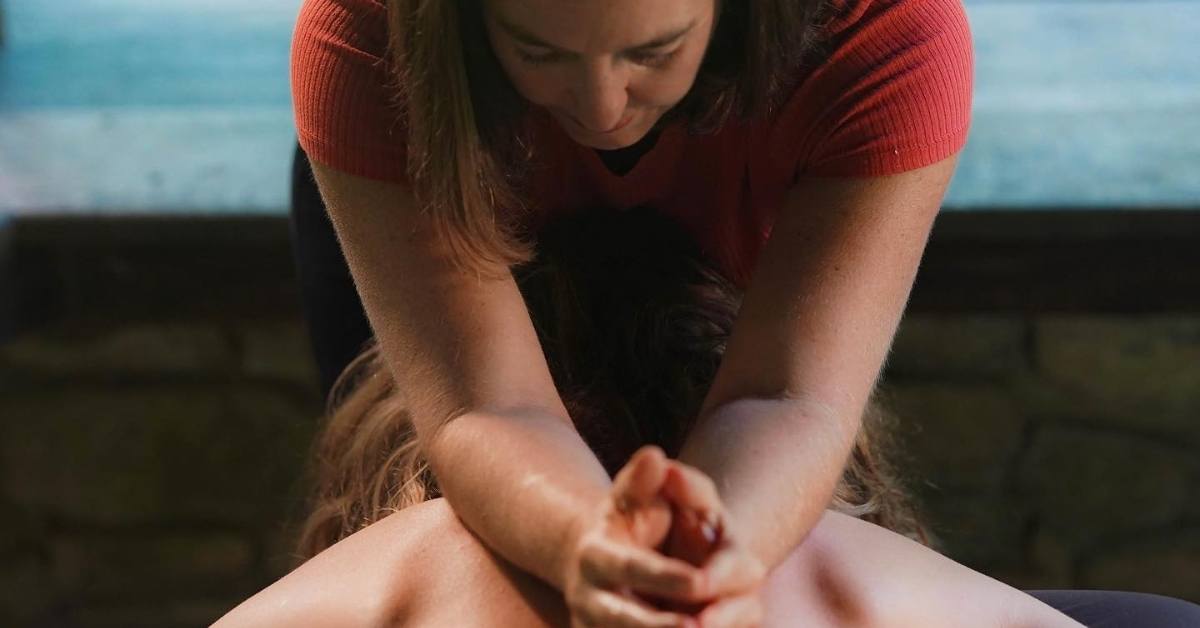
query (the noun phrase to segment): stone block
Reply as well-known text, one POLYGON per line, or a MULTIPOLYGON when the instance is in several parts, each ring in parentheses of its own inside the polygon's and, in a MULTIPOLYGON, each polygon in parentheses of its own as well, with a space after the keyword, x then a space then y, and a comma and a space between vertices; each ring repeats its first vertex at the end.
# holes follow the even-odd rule
POLYGON ((29 551, 34 548, 40 547, 45 538, 46 530, 45 521, 28 510, 6 502, 0 502, 0 557, 15 552, 29 551))
POLYGON ((36 552, 27 551, 4 555, 0 562, 0 625, 9 626, 45 625, 40 619, 45 617, 55 601, 56 591, 48 562, 36 552))
POLYGON ((300 321, 282 320, 268 324, 259 324, 239 331, 243 345, 242 369, 246 374, 292 380, 315 388, 319 387, 317 368, 306 328, 300 321))
POLYGON ((975 569, 986 572, 999 569, 1010 570, 1020 568, 1026 561, 1025 530, 1029 516, 1028 507, 1013 498, 994 491, 982 491, 970 494, 926 496, 921 501, 921 512, 942 553, 975 569))
POLYGON ((235 534, 219 532, 153 533, 145 534, 135 531, 104 534, 73 534, 54 539, 50 546, 54 575, 59 587, 71 598, 95 600, 112 599, 166 599, 194 594, 198 591, 236 591, 236 583, 247 581, 256 560, 255 549, 249 540, 235 534))
POLYGON ((222 518, 255 523, 256 527, 274 527, 295 516, 303 504, 303 484, 313 436, 319 425, 318 409, 314 409, 307 398, 300 400, 272 389, 244 387, 234 390, 229 397, 229 420, 193 443, 207 442, 202 446, 194 445, 191 451, 196 459, 203 461, 201 465, 174 464, 170 473, 181 482, 196 487, 186 502, 189 512, 220 514, 222 518))
POLYGON ((1114 425, 1186 438, 1200 444, 1200 316, 1123 317, 1113 316, 1047 316, 1035 321, 1036 364, 1044 385, 1030 388, 1043 412, 1066 418, 1114 425))
POLYGON ((0 348, 0 363, 7 363, 10 368, 43 372, 51 375, 89 373, 136 372, 171 373, 219 372, 232 366, 232 347, 216 327, 200 324, 168 324, 140 325, 103 331, 49 331, 23 336, 0 348))
POLYGON ((1075 564, 1076 556, 1067 543, 1043 526, 1038 526, 1032 535, 1030 546, 1031 558, 1030 562, 1033 579, 1025 584, 1022 588, 1070 589, 1076 586, 1075 564))
POLYGON ((1187 504, 1185 508, 1185 518, 1188 522, 1200 525, 1200 453, 1193 462, 1193 470, 1192 479, 1189 483, 1190 487, 1190 496, 1187 500, 1187 504))
POLYGON ((1044 426, 1037 432, 1022 465, 1020 481, 1023 489, 1036 506, 1039 522, 1071 548, 1090 546, 1097 539, 1132 530, 1163 525, 1181 518, 1188 497, 1192 460, 1185 452, 1155 441, 1122 434, 1085 429, 1044 426))
POLYGON ((1093 558, 1084 562, 1081 567, 1081 585, 1091 588, 1139 591, 1181 598, 1200 604, 1200 527, 1194 526, 1189 529, 1180 530, 1126 543, 1107 549, 1100 549, 1093 558))
POLYGON ((991 315, 925 315, 905 316, 900 325, 887 361, 884 377, 917 378, 949 378, 961 381, 966 378, 997 379, 1026 368, 1029 360, 1025 352, 1028 325, 1022 317, 991 315))
POLYGON ((81 628, 191 628, 210 625, 242 601, 243 597, 194 597, 189 599, 147 601, 136 604, 124 603, 90 604, 74 610, 70 616, 70 626, 81 628))
POLYGON ((131 523, 187 517, 244 523, 275 521, 284 505, 292 504, 291 486, 297 483, 315 422, 310 413, 292 404, 287 396, 272 391, 240 390, 225 394, 206 388, 176 387, 150 390, 110 391, 90 389, 53 390, 0 400, 0 460, 4 489, 16 505, 79 520, 110 524, 131 523))
POLYGON ((1018 452, 1025 423, 1023 409, 1008 391, 995 384, 890 384, 880 388, 880 402, 894 411, 898 418, 896 433, 906 456, 911 460, 912 474, 932 484, 946 488, 971 488, 1000 485, 1018 452))
POLYGON ((223 412, 220 396, 206 390, 185 389, 136 392, 103 391, 92 389, 53 389, 0 400, 0 426, 4 488, 14 501, 25 506, 83 520, 110 523, 138 521, 165 516, 187 487, 174 485, 163 472, 166 465, 180 454, 171 443, 195 425, 219 423, 223 412))

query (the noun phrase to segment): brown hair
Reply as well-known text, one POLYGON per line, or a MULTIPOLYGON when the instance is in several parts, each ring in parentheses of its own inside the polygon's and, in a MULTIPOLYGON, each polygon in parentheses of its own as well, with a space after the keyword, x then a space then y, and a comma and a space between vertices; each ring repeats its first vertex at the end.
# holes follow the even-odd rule
MULTIPOLYGON (((607 211, 579 212, 548 224, 539 235, 538 258, 515 273, 559 391, 575 425, 610 474, 614 474, 640 445, 654 442, 675 457, 715 375, 740 304, 740 293, 704 257, 681 227, 653 211, 640 208, 625 212, 607 211)), ((316 444, 314 503, 302 531, 299 552, 305 559, 387 514, 441 495, 436 481, 420 450, 401 386, 396 386, 376 346, 372 346, 347 367, 330 398, 331 416, 316 444)), ((926 542, 926 536, 890 463, 892 417, 873 396, 831 507, 926 542)))
MULTIPOLYGON (((527 105, 515 92, 492 50, 484 28, 482 0, 388 0, 388 57, 395 80, 396 97, 406 114, 408 171, 418 203, 432 215, 439 234, 447 239, 457 264, 477 270, 526 263, 532 258, 531 244, 516 219, 521 216, 520 185, 529 164, 536 156, 521 127, 527 105), (505 208, 506 221, 497 220, 497 208, 505 208)), ((830 0, 716 0, 719 12, 716 26, 692 90, 659 124, 680 116, 687 119, 693 132, 712 132, 732 117, 746 118, 770 113, 792 87, 800 65, 818 51, 824 21, 832 7, 830 0)))

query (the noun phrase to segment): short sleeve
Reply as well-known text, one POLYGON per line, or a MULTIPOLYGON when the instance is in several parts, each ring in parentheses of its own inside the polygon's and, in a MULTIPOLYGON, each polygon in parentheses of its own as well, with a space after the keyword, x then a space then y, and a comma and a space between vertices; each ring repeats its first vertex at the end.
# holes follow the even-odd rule
POLYGON ((974 60, 970 30, 962 0, 841 0, 843 10, 827 44, 827 58, 798 86, 783 110, 785 132, 779 135, 793 142, 792 151, 799 149, 795 176, 869 176, 893 174, 929 165, 955 154, 965 145, 970 123, 974 60))
POLYGON ((387 37, 387 8, 378 0, 303 0, 294 30, 290 55, 290 72, 294 119, 301 149, 314 161, 359 176, 397 183, 406 181, 406 134, 402 110, 399 106, 394 81, 386 59, 387 37))

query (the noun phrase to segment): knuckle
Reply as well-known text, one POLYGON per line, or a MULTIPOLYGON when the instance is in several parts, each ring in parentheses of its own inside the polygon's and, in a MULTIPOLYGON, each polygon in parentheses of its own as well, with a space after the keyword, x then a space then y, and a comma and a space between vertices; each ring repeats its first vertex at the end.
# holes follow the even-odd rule
POLYGON ((599 591, 593 590, 586 595, 578 609, 577 614, 583 624, 587 626, 603 626, 608 625, 603 600, 599 591))
POLYGON ((605 550, 603 545, 597 541, 590 541, 581 549, 580 558, 580 570, 585 580, 593 581, 603 575, 605 559, 605 550))
POLYGON ((710 476, 696 469, 697 480, 703 489, 714 495, 718 493, 716 484, 710 476))
POLYGON ((638 564, 635 557, 629 552, 621 552, 617 557, 615 562, 616 566, 617 575, 626 580, 636 577, 638 564))
POLYGON ((681 574, 679 581, 679 588, 682 593, 690 597, 695 598, 704 594, 703 590, 705 585, 702 573, 697 570, 689 573, 681 574))
POLYGON ((633 627, 638 627, 639 623, 634 620, 624 598, 610 592, 603 592, 597 594, 597 601, 596 624, 600 626, 612 626, 616 628, 633 627))
POLYGON ((657 584, 670 579, 670 573, 657 564, 653 563, 643 563, 640 561, 631 563, 631 576, 640 582, 651 584, 657 584))
POLYGON ((699 584, 699 579, 696 575, 682 572, 672 569, 663 569, 658 572, 656 580, 662 583, 667 588, 670 593, 692 596, 698 594, 699 584))
POLYGON ((669 562, 664 562, 656 566, 652 571, 654 580, 668 589, 670 593, 692 596, 698 595, 702 586, 702 573, 697 569, 691 569, 673 564, 669 562))

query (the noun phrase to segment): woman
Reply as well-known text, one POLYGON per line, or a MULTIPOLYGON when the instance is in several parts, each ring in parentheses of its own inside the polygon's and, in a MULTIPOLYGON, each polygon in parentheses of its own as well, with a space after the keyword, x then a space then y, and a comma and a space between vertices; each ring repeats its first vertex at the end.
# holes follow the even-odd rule
MULTIPOLYGON (((227 625, 281 625, 308 617, 326 617, 343 624, 564 626, 566 613, 561 594, 497 560, 455 520, 421 454, 410 417, 404 415, 405 391, 394 386, 375 346, 363 354, 340 380, 335 407, 318 443, 317 500, 302 535, 300 558, 315 558, 229 615, 227 625), (330 583, 349 583, 330 596, 330 583)), ((702 256, 679 227, 652 211, 637 209, 622 213, 600 210, 557 219, 539 234, 538 260, 515 273, 557 386, 593 452, 615 472, 643 442, 662 450, 640 449, 630 465, 656 466, 674 479, 659 451, 674 455, 717 368, 739 306, 739 294, 702 256)), ((770 613, 763 625, 827 624, 841 626, 956 626, 968 608, 975 626, 1078 626, 1036 601, 881 528, 850 519, 855 516, 918 539, 925 538, 886 459, 891 420, 872 402, 831 507, 803 545, 806 551, 776 570, 766 588, 770 613)), ((688 552, 683 537, 669 537, 662 549, 673 556, 688 552)))
MULTIPOLYGON (((509 268, 532 257, 530 237, 551 213, 595 205, 621 209, 648 202, 680 220, 725 275, 748 292, 719 370, 677 460, 722 488, 715 504, 731 537, 717 561, 760 576, 785 562, 825 512, 905 302, 924 243, 968 129, 971 70, 969 32, 958 0, 870 2, 663 0, 657 2, 524 0, 434 1, 306 0, 297 27, 292 67, 297 129, 380 352, 396 382, 423 393, 406 400, 427 459, 452 510, 491 551, 562 592, 574 616, 645 617, 656 610, 630 590, 630 574, 651 569, 658 557, 607 524, 617 507, 610 477, 576 431, 556 390, 509 268), (628 557, 624 575, 589 568, 596 557, 628 557)), ((762 577, 715 583, 714 613, 755 607, 762 577)), ((301 267, 311 296, 326 290, 311 280, 340 272, 305 255, 306 221, 297 220, 301 267)), ((354 323, 313 310, 319 348, 354 323)), ((361 348, 345 340, 340 356, 353 355, 361 348)), ((638 586, 666 586, 652 576, 638 586)))

